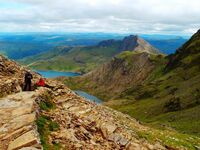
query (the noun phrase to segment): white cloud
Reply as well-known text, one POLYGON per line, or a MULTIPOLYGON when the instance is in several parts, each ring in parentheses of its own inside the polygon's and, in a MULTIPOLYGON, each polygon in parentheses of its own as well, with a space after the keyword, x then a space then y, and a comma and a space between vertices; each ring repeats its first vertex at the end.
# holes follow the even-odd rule
POLYGON ((121 32, 144 33, 186 34, 193 34, 200 26, 200 0, 55 0, 0 0, 0 6, 2 2, 12 5, 14 2, 16 7, 0 7, 0 31, 68 31, 72 32, 83 31, 93 32, 97 31, 106 32, 121 32), (16 3, 20 4, 20 10, 17 6, 16 3))

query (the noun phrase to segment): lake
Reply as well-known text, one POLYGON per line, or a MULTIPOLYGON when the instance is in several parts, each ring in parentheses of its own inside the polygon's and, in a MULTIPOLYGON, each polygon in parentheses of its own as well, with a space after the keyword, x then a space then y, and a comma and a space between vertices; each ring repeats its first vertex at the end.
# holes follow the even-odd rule
POLYGON ((73 91, 78 95, 85 98, 86 99, 92 102, 94 102, 98 104, 101 104, 102 102, 103 101, 98 98, 83 91, 77 90, 73 91))
POLYGON ((36 72, 37 72, 43 76, 43 77, 48 78, 53 78, 62 76, 69 77, 79 76, 82 74, 70 72, 66 72, 52 71, 49 70, 49 71, 36 70, 36 72))
MULTIPOLYGON (((36 72, 37 72, 43 76, 43 77, 48 78, 54 78, 62 76, 69 77, 81 76, 80 75, 82 74, 70 72, 66 72, 50 71, 46 71, 36 70, 36 72)), ((98 98, 83 91, 77 90, 73 92, 77 93, 76 94, 80 96, 85 98, 86 100, 97 103, 97 104, 101 104, 102 102, 102 100, 98 99, 98 98)))

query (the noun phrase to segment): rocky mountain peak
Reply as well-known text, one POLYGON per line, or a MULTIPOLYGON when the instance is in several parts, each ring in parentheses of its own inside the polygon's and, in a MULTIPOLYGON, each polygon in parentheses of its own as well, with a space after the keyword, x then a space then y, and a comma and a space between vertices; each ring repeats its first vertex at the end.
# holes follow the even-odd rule
POLYGON ((119 48, 122 51, 137 51, 142 52, 153 53, 157 53, 155 54, 159 53, 159 50, 150 45, 149 43, 141 38, 137 35, 131 35, 129 36, 128 36, 123 39, 121 44, 119 48))

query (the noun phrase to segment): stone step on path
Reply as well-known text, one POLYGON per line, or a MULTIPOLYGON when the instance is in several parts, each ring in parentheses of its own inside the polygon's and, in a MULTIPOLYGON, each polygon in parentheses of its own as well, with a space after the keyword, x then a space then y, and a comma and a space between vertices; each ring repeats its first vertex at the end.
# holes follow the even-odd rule
POLYGON ((41 147, 40 142, 35 123, 36 117, 36 109, 35 100, 37 93, 35 92, 22 92, 10 95, 6 97, 0 99, 0 150, 9 150, 22 149, 20 148, 27 149, 41 149, 41 147))

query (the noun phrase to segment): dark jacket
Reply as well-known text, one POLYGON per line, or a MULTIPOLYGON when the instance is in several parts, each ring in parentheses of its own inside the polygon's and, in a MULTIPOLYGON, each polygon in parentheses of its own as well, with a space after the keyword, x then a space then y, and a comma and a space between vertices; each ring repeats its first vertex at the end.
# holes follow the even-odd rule
POLYGON ((29 72, 28 71, 25 75, 25 82, 27 83, 32 81, 30 80, 34 78, 33 77, 31 73, 29 72))

